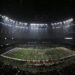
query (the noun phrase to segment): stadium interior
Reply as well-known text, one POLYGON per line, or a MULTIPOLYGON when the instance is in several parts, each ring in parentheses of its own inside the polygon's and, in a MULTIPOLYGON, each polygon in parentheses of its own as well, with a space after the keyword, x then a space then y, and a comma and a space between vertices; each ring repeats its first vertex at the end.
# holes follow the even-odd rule
POLYGON ((0 15, 0 75, 75 75, 75 12, 72 7, 73 3, 71 0, 64 0, 58 1, 60 0, 54 1, 56 0, 51 0, 50 2, 44 1, 32 1, 26 0, 28 1, 20 0, 14 0, 16 1, 10 0, 5 1, 3 0, 2 4, 0 7, 1 10, 0 15))
MULTIPOLYGON (((18 47, 19 48, 35 48, 32 50, 36 49, 40 49, 39 48, 43 50, 44 49, 50 48, 63 47, 70 48, 68 49, 74 50, 75 46, 74 48, 74 39, 75 39, 74 35, 74 31, 75 25, 73 21, 75 20, 72 18, 68 19, 64 21, 53 23, 47 24, 46 22, 45 24, 41 23, 35 23, 19 22, 12 19, 7 16, 3 15, 0 15, 0 54, 5 53, 3 52, 9 51, 14 48, 18 47)), ((16 66, 16 68, 15 68, 10 64, 6 64, 6 60, 5 63, 1 62, 2 65, 0 69, 1 69, 1 74, 3 74, 4 75, 9 73, 10 75, 12 72, 12 75, 13 75, 12 71, 14 72, 14 75, 17 74, 17 75, 21 74, 21 75, 25 74, 24 75, 32 74, 30 73, 34 74, 34 73, 27 71, 25 73, 25 70, 21 70, 20 68, 16 66), (8 71, 3 71, 6 73, 2 73, 3 69, 7 70, 6 69, 5 67, 7 67, 8 71)), ((61 72, 63 75, 64 68, 62 68, 63 70, 60 70, 60 72, 57 70, 47 71, 45 69, 46 73, 45 71, 44 74, 51 73, 49 74, 51 75, 60 75, 61 72)), ((44 72, 38 72, 35 74, 43 74, 43 73, 44 72)), ((19 53, 22 55, 24 54, 19 53)), ((10 57, 12 55, 11 53, 10 57)), ((42 67, 41 65, 40 67, 42 67)), ((74 68, 73 66, 72 68, 74 68)), ((61 56, 61 53, 60 54, 61 56)), ((41 59, 41 56, 40 57, 41 59)), ((1 59, 2 61, 2 58, 1 59)))

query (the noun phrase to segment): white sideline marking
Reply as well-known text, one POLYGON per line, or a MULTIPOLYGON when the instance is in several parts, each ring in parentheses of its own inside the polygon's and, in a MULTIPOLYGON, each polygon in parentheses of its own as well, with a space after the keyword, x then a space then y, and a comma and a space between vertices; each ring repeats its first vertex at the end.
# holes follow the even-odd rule
POLYGON ((22 61, 27 61, 25 60, 16 58, 8 57, 10 56, 6 56, 2 54, 1 55, 2 57, 15 60, 22 61))
MULTIPOLYGON (((26 62, 31 61, 35 62, 38 61, 40 62, 40 60, 22 60, 24 59, 15 58, 3 55, 2 53, 1 55, 2 57, 15 60, 22 61, 28 61, 26 62)), ((49 61, 47 60, 41 60, 44 61, 49 61)))

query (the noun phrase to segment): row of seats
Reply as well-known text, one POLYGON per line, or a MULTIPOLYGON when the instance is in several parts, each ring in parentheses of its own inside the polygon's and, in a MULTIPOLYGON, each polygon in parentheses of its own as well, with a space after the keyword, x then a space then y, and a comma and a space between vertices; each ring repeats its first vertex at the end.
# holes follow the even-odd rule
POLYGON ((73 64, 62 69, 58 71, 59 70, 56 70, 45 72, 32 73, 27 71, 20 70, 19 68, 14 68, 10 65, 4 65, 1 61, 0 63, 0 75, 75 75, 75 64, 73 64))

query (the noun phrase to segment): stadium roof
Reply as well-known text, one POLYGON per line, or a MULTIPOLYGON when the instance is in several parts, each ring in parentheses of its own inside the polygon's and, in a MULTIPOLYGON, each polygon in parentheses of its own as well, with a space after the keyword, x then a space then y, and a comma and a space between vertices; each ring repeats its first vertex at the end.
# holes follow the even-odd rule
POLYGON ((73 6, 73 0, 48 0, 50 1, 44 0, 39 1, 41 0, 33 0, 35 1, 31 0, 14 0, 16 1, 12 0, 2 0, 2 2, 0 2, 2 4, 1 7, 1 14, 4 14, 5 16, 5 14, 13 18, 22 21, 20 20, 24 21, 28 22, 27 21, 31 22, 35 21, 36 22, 48 22, 52 21, 52 22, 64 20, 64 18, 67 19, 71 17, 74 17, 74 13, 75 11, 72 9, 74 9, 73 6))

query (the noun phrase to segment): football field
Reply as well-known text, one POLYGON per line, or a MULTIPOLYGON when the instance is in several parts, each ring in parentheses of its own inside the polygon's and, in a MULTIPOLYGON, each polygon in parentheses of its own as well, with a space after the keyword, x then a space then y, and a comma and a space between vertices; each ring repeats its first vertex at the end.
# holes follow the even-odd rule
POLYGON ((67 57, 71 56, 75 54, 75 52, 66 48, 61 47, 57 47, 55 48, 43 48, 45 49, 41 48, 15 48, 8 51, 2 54, 2 56, 13 58, 19 60, 57 60, 67 57))
POLYGON ((4 62, 4 64, 8 65, 12 65, 13 67, 17 67, 22 70, 33 72, 42 72, 49 71, 54 69, 58 69, 58 70, 62 68, 63 68, 63 67, 75 62, 75 51, 73 51, 69 49, 62 47, 48 48, 16 48, 18 47, 14 48, 2 54, 1 53, 2 60, 0 60, 4 62), (58 64, 60 65, 53 66, 53 64, 58 64))

